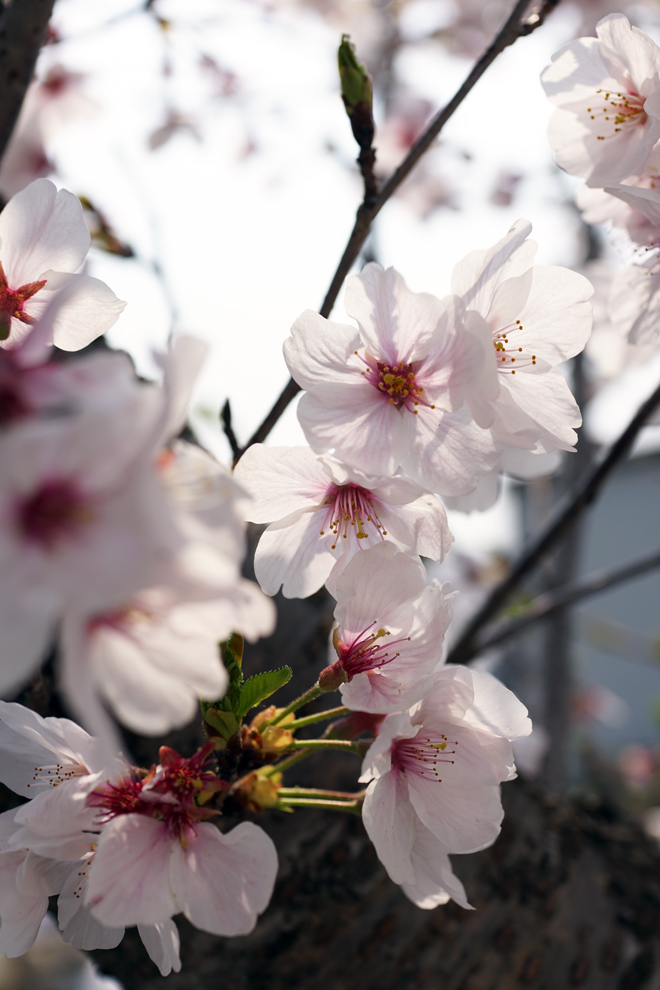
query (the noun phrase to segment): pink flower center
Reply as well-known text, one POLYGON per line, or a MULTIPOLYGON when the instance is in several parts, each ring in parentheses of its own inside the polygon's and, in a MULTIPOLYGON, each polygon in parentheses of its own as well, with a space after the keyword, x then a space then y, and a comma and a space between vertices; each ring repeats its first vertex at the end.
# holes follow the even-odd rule
POLYGON ((515 333, 524 329, 519 319, 512 323, 493 332, 493 342, 496 353, 497 368, 499 372, 513 374, 525 367, 535 366, 537 361, 536 355, 525 351, 522 346, 516 346, 515 333), (514 337, 513 344, 509 338, 514 337))
POLYGON ((45 481, 36 492, 18 503, 16 510, 16 522, 21 535, 29 541, 40 545, 48 550, 52 550, 61 540, 75 536, 82 526, 90 523, 95 516, 87 498, 81 493, 74 483, 68 480, 45 481))
POLYGON ((159 755, 162 763, 157 767, 153 766, 147 774, 132 767, 129 773, 114 783, 107 783, 90 794, 87 799, 87 805, 99 809, 97 820, 99 825, 105 824, 112 819, 123 814, 140 814, 163 822, 172 836, 177 838, 185 845, 187 835, 195 831, 195 824, 218 813, 213 810, 206 810, 198 805, 197 800, 203 792, 212 792, 225 789, 228 785, 212 773, 203 771, 203 766, 214 749, 214 743, 208 743, 189 759, 185 759, 167 747, 161 747, 159 755))
POLYGON ((367 370, 363 370, 361 374, 393 405, 398 409, 404 408, 416 414, 420 405, 432 409, 436 409, 434 405, 426 401, 423 396, 424 388, 418 382, 416 377, 419 372, 419 368, 415 369, 415 363, 406 363, 402 361, 393 364, 377 361, 369 356, 363 357, 354 352, 366 366, 367 370))
POLYGON ((434 782, 441 782, 443 778, 439 776, 438 764, 452 764, 456 761, 448 757, 455 755, 456 749, 448 749, 449 745, 453 747, 459 746, 457 741, 449 742, 446 735, 442 733, 423 731, 412 739, 402 739, 395 742, 391 752, 392 765, 402 772, 414 774, 434 782))
POLYGON ((336 549, 340 541, 354 535, 357 541, 369 538, 369 526, 383 539, 387 534, 377 514, 377 498, 369 491, 357 485, 350 484, 345 486, 332 485, 327 494, 323 504, 327 507, 319 535, 324 536, 328 530, 335 538, 330 549, 336 549))
POLYGON ((334 643, 339 658, 337 663, 346 672, 349 682, 355 675, 377 669, 390 663, 401 654, 397 652, 392 652, 392 647, 410 640, 410 637, 403 637, 393 641, 386 638, 391 635, 389 631, 379 627, 375 633, 373 627, 378 624, 375 619, 372 624, 352 639, 345 642, 337 634, 334 638, 334 643))
POLYGON ((597 139, 603 141, 621 132, 646 123, 647 115, 644 110, 645 98, 633 91, 626 93, 617 93, 609 92, 600 89, 595 92, 599 98, 593 107, 587 109, 591 120, 598 120, 598 125, 607 124, 603 129, 606 133, 597 135, 597 139))
POLYGON ((9 289, 7 277, 0 261, 0 340, 6 340, 10 333, 12 317, 26 324, 35 324, 35 318, 24 312, 24 304, 41 289, 46 285, 46 280, 37 281, 25 284, 15 289, 9 289))

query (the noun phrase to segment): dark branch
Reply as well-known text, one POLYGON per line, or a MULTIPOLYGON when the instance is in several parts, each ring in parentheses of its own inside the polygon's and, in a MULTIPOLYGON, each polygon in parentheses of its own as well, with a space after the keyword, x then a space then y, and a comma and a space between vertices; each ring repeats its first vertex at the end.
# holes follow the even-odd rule
POLYGON ((37 58, 43 42, 55 0, 14 0, 1 9, 0 22, 0 160, 4 154, 18 118, 28 86, 32 78, 37 58))
POLYGON ((602 486, 618 463, 628 454, 637 436, 649 417, 660 405, 660 385, 641 406, 625 430, 603 458, 595 463, 561 501, 543 529, 523 551, 508 575, 493 591, 471 621, 449 655, 448 661, 452 663, 464 663, 473 656, 477 648, 477 636, 481 629, 498 614, 520 582, 559 541, 585 509, 596 497, 602 486))
POLYGON ((233 429, 231 409, 229 399, 227 399, 221 410, 221 418, 224 432, 230 445, 234 459, 237 460, 241 453, 240 446, 233 429))
MULTIPOLYGON (((498 55, 520 37, 529 35, 543 23, 548 14, 561 0, 546 0, 529 18, 522 18, 531 0, 517 0, 511 13, 490 46, 477 62, 451 101, 434 117, 401 164, 383 186, 372 206, 367 199, 358 208, 355 223, 346 247, 319 312, 325 318, 329 317, 343 282, 357 258, 371 227, 373 220, 435 140, 444 126, 498 55)), ((244 449, 265 439, 288 405, 301 389, 291 378, 271 410, 249 440, 244 449)))
POLYGON ((504 642, 532 624, 584 599, 627 581, 660 566, 660 550, 624 566, 599 571, 581 580, 577 581, 555 591, 542 594, 533 600, 523 614, 504 623, 478 641, 475 652, 481 652, 504 642))

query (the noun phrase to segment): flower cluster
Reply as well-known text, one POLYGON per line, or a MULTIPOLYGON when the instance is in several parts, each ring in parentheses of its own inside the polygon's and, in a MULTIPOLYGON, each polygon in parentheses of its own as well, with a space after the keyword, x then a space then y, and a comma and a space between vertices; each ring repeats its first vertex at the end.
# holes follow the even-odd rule
POLYGON ((560 50, 541 76, 547 95, 557 107, 551 121, 549 136, 558 166, 586 180, 575 197, 587 223, 609 222, 626 233, 635 247, 638 262, 625 268, 613 282, 609 302, 612 321, 635 344, 653 343, 659 338, 660 288, 660 192, 657 185, 660 168, 660 48, 643 32, 630 24, 624 14, 614 13, 598 22, 595 37, 580 38, 560 50))
MULTIPOLYGON (((372 264, 347 280, 345 306, 357 326, 335 324, 309 311, 297 319, 283 350, 292 377, 305 389, 297 411, 309 448, 250 447, 236 466, 235 476, 252 496, 247 519, 268 524, 255 554, 255 574, 265 592, 304 597, 325 585, 337 602, 329 663, 300 704, 318 693, 339 689, 344 707, 354 714, 330 730, 329 738, 351 738, 369 728, 377 733, 362 764, 364 824, 389 875, 420 907, 431 908, 451 898, 468 907, 466 894, 450 867, 448 855, 481 849, 494 841, 502 818, 499 784, 515 775, 510 741, 532 730, 525 708, 492 676, 444 664, 443 639, 451 619, 453 592, 428 578, 420 556, 442 561, 453 542, 438 495, 484 507, 496 497, 498 472, 514 464, 527 474, 546 470, 549 455, 573 448, 581 414, 557 365, 582 349, 591 330, 590 284, 582 276, 561 268, 535 265, 529 223, 521 220, 492 248, 472 253, 453 270, 452 295, 443 300, 410 291, 397 271, 372 264)), ((295 704, 267 722, 292 739, 295 704)), ((249 793, 253 807, 265 793, 263 776, 249 793)), ((293 789, 279 787, 280 806, 299 799, 293 789)))
POLYGON ((0 902, 0 950, 12 957, 24 953, 33 944, 52 895, 58 895, 58 920, 64 939, 80 949, 113 948, 121 942, 126 926, 137 925, 144 945, 163 975, 180 970, 178 930, 171 917, 182 912, 197 927, 218 935, 233 936, 250 932, 270 899, 277 869, 277 855, 271 839, 258 827, 246 821, 225 835, 207 820, 219 813, 204 806, 215 793, 229 786, 203 767, 215 744, 209 743, 189 760, 162 746, 159 764, 147 771, 106 760, 96 741, 68 719, 43 718, 19 705, 0 702, 0 745, 3 751, 0 780, 30 800, 19 808, 0 815, 0 872, 3 881, 0 902))
POLYGON ((248 822, 224 833, 215 824, 224 807, 254 811, 319 804, 363 813, 365 826, 390 877, 423 909, 453 899, 470 906, 447 857, 483 848, 496 840, 502 817, 500 783, 516 776, 510 741, 532 731, 526 710, 504 686, 487 674, 444 665, 443 640, 452 617, 453 591, 428 578, 421 557, 443 560, 453 542, 440 496, 484 506, 496 496, 498 471, 542 472, 558 450, 573 450, 580 413, 557 365, 583 348, 591 326, 590 283, 566 269, 535 265, 529 223, 520 221, 491 249, 474 252, 456 266, 448 299, 410 292, 398 272, 371 264, 347 281, 346 306, 357 325, 340 326, 307 312, 295 322, 284 353, 292 374, 306 390, 298 411, 310 447, 250 447, 231 476, 202 449, 178 439, 204 346, 190 337, 175 338, 160 357, 163 385, 140 382, 125 355, 102 350, 63 363, 52 359, 50 346, 79 349, 110 325, 122 307, 107 287, 74 273, 89 246, 78 202, 40 179, 11 201, 0 217, 0 618, 3 630, 0 687, 7 693, 24 687, 52 646, 57 646, 57 675, 64 702, 80 723, 41 717, 14 704, 0 702, 0 780, 29 801, 0 817, 0 950, 15 956, 29 947, 54 893, 64 937, 80 948, 116 946, 127 925, 137 925, 148 952, 164 974, 179 968, 177 912, 205 931, 228 937, 249 932, 269 901, 278 867, 275 849, 263 830, 248 822), (288 666, 243 679, 242 638, 255 639, 273 629, 274 609, 268 595, 307 597, 325 585, 337 602, 328 662, 314 686, 286 708, 270 707, 244 719, 292 677, 288 666), (326 746, 363 755, 362 792, 349 794, 284 786, 284 771, 326 746), (156 735, 191 721, 199 699, 208 743, 190 758, 161 746, 158 764, 145 770, 119 758, 122 743, 113 716, 136 733, 156 735), (241 576, 245 520, 268 524, 255 553, 255 573, 263 591, 241 576), (334 689, 341 692, 340 708, 298 718, 302 704, 334 689), (297 731, 337 716, 321 739, 298 739, 297 731))

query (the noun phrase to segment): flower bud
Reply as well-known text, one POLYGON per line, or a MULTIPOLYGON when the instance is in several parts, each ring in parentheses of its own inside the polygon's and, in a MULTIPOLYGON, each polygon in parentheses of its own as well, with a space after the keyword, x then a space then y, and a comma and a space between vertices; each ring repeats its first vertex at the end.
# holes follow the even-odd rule
POLYGON ((269 767, 265 767, 259 770, 251 772, 237 782, 232 791, 232 796, 236 802, 253 812, 258 812, 277 806, 279 801, 278 793, 282 780, 281 772, 269 775, 263 772, 273 769, 269 767))
POLYGON ((372 112, 373 93, 371 80, 365 68, 357 59, 354 47, 350 41, 348 35, 344 34, 338 51, 338 62, 342 99, 349 117, 354 136, 361 149, 371 149, 375 129, 372 112))

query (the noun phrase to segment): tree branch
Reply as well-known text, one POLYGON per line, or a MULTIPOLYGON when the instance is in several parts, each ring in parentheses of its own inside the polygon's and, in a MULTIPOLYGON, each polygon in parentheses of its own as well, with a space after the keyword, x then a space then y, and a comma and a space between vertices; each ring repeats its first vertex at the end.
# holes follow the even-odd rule
POLYGON ((628 454, 637 436, 649 417, 660 404, 660 385, 651 396, 643 403, 627 427, 605 456, 595 463, 561 501, 543 529, 525 548, 507 576, 492 592, 473 618, 448 656, 448 663, 466 663, 477 651, 477 634, 500 610, 521 581, 562 537, 584 510, 596 497, 602 486, 618 463, 628 454))
POLYGON ((221 418, 223 429, 231 448, 234 459, 237 460, 240 455, 240 445, 233 430, 231 409, 229 399, 227 399, 224 404, 221 411, 221 418))
POLYGON ((502 643, 537 621, 547 617, 567 606, 572 606, 579 601, 636 577, 660 566, 660 550, 623 566, 599 571, 555 591, 544 593, 535 598, 523 614, 503 623, 478 642, 474 652, 481 652, 502 643))
MULTIPOLYGON (((450 101, 431 121, 424 132, 415 143, 404 160, 382 187, 374 203, 367 196, 358 208, 354 226, 343 254, 319 312, 325 318, 329 317, 343 282, 357 258, 369 232, 373 220, 433 143, 444 126, 498 55, 520 37, 529 35, 541 25, 560 0, 545 0, 527 19, 522 18, 531 0, 517 0, 511 13, 491 44, 476 63, 464 82, 450 101)), ((288 405, 301 389, 291 378, 270 411, 244 447, 241 453, 254 443, 262 442, 268 435, 288 405)))
POLYGON ((14 0, 2 8, 0 18, 0 160, 4 154, 18 118, 28 86, 32 78, 37 58, 42 45, 55 0, 14 0))

